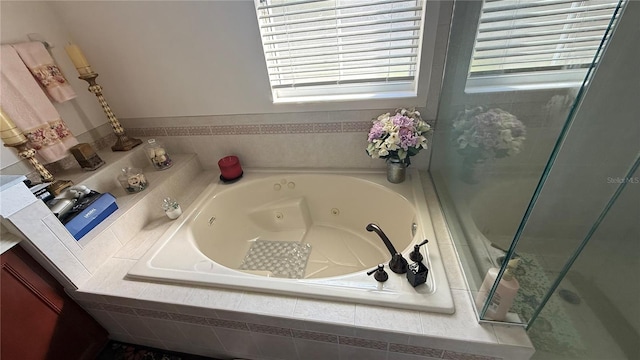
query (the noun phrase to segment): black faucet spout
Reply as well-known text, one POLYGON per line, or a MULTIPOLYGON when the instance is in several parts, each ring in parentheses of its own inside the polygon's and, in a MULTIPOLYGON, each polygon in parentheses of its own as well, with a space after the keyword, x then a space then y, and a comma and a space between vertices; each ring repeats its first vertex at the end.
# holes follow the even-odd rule
POLYGON ((396 254, 397 252, 395 248, 389 239, 379 226, 375 224, 371 223, 367 225, 366 230, 370 232, 376 232, 386 246, 392 256, 396 254))
POLYGON ((389 239, 379 226, 375 224, 371 223, 366 226, 366 230, 370 232, 375 232, 381 239, 389 251, 392 257, 389 263, 389 268, 395 273, 401 274, 407 271, 408 262, 403 258, 402 254, 397 251, 389 239))

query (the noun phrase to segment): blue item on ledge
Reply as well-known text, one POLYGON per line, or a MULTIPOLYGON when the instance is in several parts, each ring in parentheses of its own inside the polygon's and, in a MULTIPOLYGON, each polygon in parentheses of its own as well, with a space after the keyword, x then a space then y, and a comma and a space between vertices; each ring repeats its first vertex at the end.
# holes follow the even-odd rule
POLYGON ((109 193, 102 193, 98 199, 92 202, 89 206, 66 223, 65 226, 69 232, 73 235, 76 240, 80 239, 91 230, 116 210, 118 209, 114 196, 109 193))

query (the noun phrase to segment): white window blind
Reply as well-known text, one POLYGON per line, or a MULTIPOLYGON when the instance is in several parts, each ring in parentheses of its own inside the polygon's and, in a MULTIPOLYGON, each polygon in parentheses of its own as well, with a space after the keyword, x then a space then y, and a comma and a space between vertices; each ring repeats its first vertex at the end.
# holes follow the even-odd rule
POLYGON ((466 88, 518 87, 525 88, 529 86, 535 88, 579 85, 583 80, 594 58, 613 17, 618 15, 619 0, 590 0, 586 1, 564 0, 484 0, 466 88))
POLYGON ((423 0, 255 0, 258 19, 269 77, 275 102, 310 100, 321 100, 407 96, 415 96, 416 92, 423 26, 425 14, 423 0))

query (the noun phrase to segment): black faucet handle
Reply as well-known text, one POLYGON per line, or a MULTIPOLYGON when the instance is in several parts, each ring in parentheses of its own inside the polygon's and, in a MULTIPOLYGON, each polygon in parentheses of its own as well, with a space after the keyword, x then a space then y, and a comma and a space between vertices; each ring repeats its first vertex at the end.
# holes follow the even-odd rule
POLYGON ((384 270, 384 266, 383 264, 379 264, 376 269, 367 272, 367 276, 368 275, 374 274, 374 277, 376 281, 380 282, 384 282, 388 280, 388 275, 386 271, 384 270))
POLYGON ((409 255, 410 259, 415 262, 423 261, 423 257, 419 250, 420 250, 420 247, 428 243, 429 239, 425 239, 424 241, 419 244, 414 245, 414 249, 413 250, 409 255))

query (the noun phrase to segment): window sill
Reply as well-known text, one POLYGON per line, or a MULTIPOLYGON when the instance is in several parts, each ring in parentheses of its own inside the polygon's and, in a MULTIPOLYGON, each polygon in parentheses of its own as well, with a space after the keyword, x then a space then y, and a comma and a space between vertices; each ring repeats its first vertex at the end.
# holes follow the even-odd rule
POLYGON ((332 95, 302 96, 295 97, 277 98, 272 99, 274 104, 311 103, 341 102, 348 101, 375 100, 409 98, 418 98, 417 92, 407 91, 405 92, 375 93, 352 94, 332 95))
POLYGON ((504 92, 524 91, 539 90, 552 90, 556 89, 579 88, 582 84, 582 82, 577 82, 563 82, 539 84, 504 85, 475 86, 468 86, 464 89, 465 94, 493 93, 504 92))

